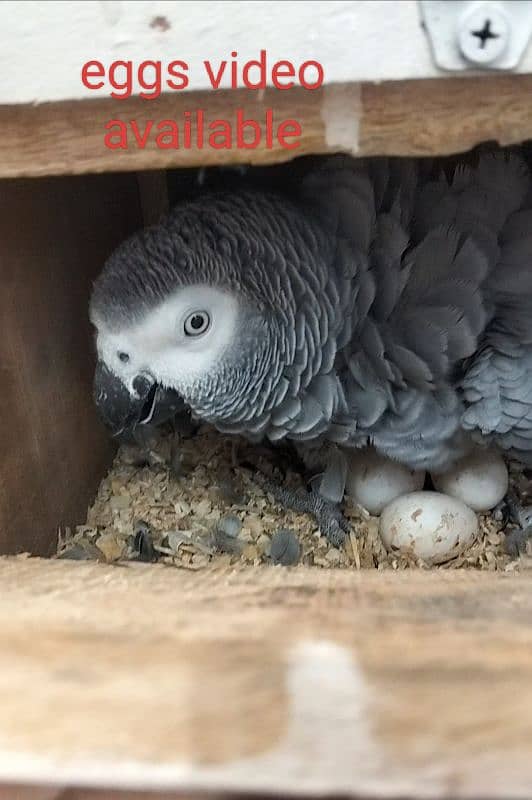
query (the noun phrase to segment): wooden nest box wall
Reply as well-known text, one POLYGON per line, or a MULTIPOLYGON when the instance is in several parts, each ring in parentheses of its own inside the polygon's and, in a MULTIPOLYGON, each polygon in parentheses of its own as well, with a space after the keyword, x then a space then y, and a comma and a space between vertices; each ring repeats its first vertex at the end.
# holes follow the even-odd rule
MULTIPOLYGON (((210 576, 139 566, 130 569, 35 559, 0 558, 0 784, 0 798, 16 797, 14 784, 132 788, 177 792, 260 792, 388 797, 524 797, 531 783, 532 685, 532 581, 526 576, 341 574, 270 570, 210 576)), ((55 553, 58 528, 81 523, 114 450, 92 407, 94 349, 87 311, 91 284, 111 250, 163 209, 164 170, 247 164, 267 167, 304 155, 346 152, 356 155, 434 156, 464 152, 486 141, 512 146, 532 139, 532 52, 512 70, 442 72, 435 62, 414 0, 400 2, 276 3, 36 3, 31 22, 24 2, 0 6, 2 82, 0 86, 0 365, 4 401, 0 425, 0 556, 25 553, 47 557, 55 553), (209 89, 196 68, 207 58, 217 63, 235 50, 245 62, 263 49, 272 60, 319 61, 326 74, 321 88, 209 89), (186 92, 166 89, 152 101, 139 97, 139 88, 121 100, 82 85, 81 65, 96 58, 108 64, 119 59, 189 60, 194 66, 186 92), (161 148, 152 134, 140 146, 130 123, 146 133, 150 121, 183 120, 191 109, 204 109, 204 123, 242 113, 260 123, 261 143, 252 150, 198 146, 161 148), (275 135, 268 144, 266 108, 277 120, 296 119, 302 129, 298 149, 288 149, 275 135), (108 120, 122 120, 128 128, 129 147, 112 149, 103 144, 108 120)), ((27 798, 63 796, 40 793, 33 787, 27 798)), ((73 787, 69 799, 87 796, 73 787)))

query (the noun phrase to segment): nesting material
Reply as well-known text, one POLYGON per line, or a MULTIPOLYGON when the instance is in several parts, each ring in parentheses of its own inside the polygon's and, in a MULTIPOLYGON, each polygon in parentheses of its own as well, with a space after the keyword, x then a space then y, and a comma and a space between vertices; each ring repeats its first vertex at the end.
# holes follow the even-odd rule
MULTIPOLYGON (((315 521, 308 515, 281 508, 262 487, 257 477, 257 468, 279 484, 296 488, 306 485, 301 467, 282 450, 251 445, 239 439, 235 454, 233 440, 204 426, 197 433, 179 443, 179 460, 170 436, 151 445, 148 462, 138 449, 121 446, 110 471, 101 484, 95 501, 88 513, 86 524, 60 533, 58 557, 97 559, 113 563, 129 559, 149 561, 156 559, 164 563, 191 570, 242 563, 250 565, 296 563, 323 568, 380 569, 428 568, 428 564, 413 553, 387 553, 379 534, 379 519, 348 499, 343 511, 353 527, 341 548, 333 547, 319 532, 315 521)), ((472 545, 437 568, 469 567, 492 570, 513 569, 512 559, 505 552, 501 520, 491 515, 479 515, 479 532, 472 545)))

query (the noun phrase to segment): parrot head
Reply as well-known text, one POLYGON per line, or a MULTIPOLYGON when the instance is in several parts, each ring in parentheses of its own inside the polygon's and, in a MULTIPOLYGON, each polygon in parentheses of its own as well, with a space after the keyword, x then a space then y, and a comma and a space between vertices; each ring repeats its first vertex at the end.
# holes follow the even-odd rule
POLYGON ((299 210, 279 198, 256 194, 214 195, 179 206, 157 225, 135 234, 112 254, 94 285, 90 309, 91 320, 95 327, 98 358, 94 387, 95 400, 103 420, 116 436, 140 424, 164 422, 186 405, 194 415, 221 427, 241 421, 243 429, 252 427, 278 388, 283 370, 293 356, 293 323, 297 302, 289 276, 308 245, 302 235, 305 223, 299 210))
POLYGON ((256 347, 255 334, 261 326, 260 315, 252 313, 241 298, 220 288, 202 283, 176 288, 168 297, 138 319, 114 327, 99 319, 97 323, 97 342, 98 360, 95 376, 94 396, 102 417, 116 436, 139 424, 158 424, 172 417, 186 405, 197 410, 200 416, 217 416, 218 406, 231 400, 230 393, 235 390, 235 374, 249 366, 249 350, 256 347))

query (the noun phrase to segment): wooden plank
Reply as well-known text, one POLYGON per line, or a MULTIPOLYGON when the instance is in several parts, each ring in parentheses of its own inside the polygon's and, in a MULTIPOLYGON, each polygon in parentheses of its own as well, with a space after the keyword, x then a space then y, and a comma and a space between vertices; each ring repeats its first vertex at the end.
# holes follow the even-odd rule
POLYGON ((483 141, 496 140, 503 144, 513 144, 532 137, 532 76, 503 75, 484 77, 335 85, 316 91, 294 90, 287 92, 267 90, 262 94, 248 91, 190 92, 163 96, 151 103, 135 97, 124 101, 98 100, 0 107, 0 177, 134 170, 148 170, 178 167, 240 163, 266 164, 288 160, 298 155, 343 151, 361 155, 436 155, 464 151, 483 141), (153 135, 143 149, 137 146, 131 133, 128 150, 109 150, 104 145, 105 123, 111 119, 136 120, 140 131, 144 131, 149 120, 175 119, 181 127, 185 112, 205 109, 206 124, 218 118, 234 120, 236 109, 242 108, 247 116, 262 123, 262 145, 253 150, 199 148, 157 149, 153 135), (271 150, 265 146, 264 115, 267 108, 273 108, 275 121, 294 118, 302 125, 301 145, 297 150, 283 149, 275 139, 271 150))
POLYGON ((465 572, 355 572, 273 568, 194 572, 147 565, 109 566, 14 558, 0 560, 0 780, 152 790, 210 791, 404 798, 528 798, 532 781, 532 576, 465 572))
POLYGON ((532 88, 532 76, 503 75, 478 78, 458 78, 424 81, 389 82, 378 85, 365 83, 362 88, 362 115, 359 150, 362 155, 395 155, 434 156, 463 152, 483 142, 489 141, 498 142, 501 146, 517 144, 532 138, 532 104, 529 99, 532 88))
POLYGON ((96 420, 91 388, 94 363, 92 336, 88 320, 88 302, 91 282, 114 246, 141 223, 135 175, 35 180, 4 181, 0 193, 0 369, 3 409, 0 419, 0 553, 28 551, 43 554, 54 551, 57 527, 84 521, 87 505, 109 461, 111 448, 108 436, 96 420))

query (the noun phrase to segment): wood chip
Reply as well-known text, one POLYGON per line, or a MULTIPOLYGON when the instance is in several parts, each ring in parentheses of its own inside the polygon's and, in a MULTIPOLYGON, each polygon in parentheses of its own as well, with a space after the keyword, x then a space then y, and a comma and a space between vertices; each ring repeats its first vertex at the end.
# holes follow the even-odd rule
MULTIPOLYGON (((192 437, 179 439, 179 475, 171 466, 177 455, 167 436, 149 440, 150 452, 156 456, 146 460, 146 451, 121 446, 110 473, 102 480, 95 502, 89 510, 85 526, 61 533, 58 549, 59 557, 88 558, 100 558, 110 561, 138 557, 131 545, 136 520, 143 519, 150 528, 155 554, 171 565, 188 569, 205 568, 206 564, 224 569, 240 560, 248 564, 271 564, 274 535, 280 530, 293 531, 299 544, 298 563, 319 568, 360 569, 428 569, 427 565, 413 557, 388 555, 378 534, 378 520, 361 507, 347 501, 343 512, 353 527, 343 548, 333 548, 317 531, 315 521, 310 516, 284 509, 266 495, 254 478, 256 464, 275 480, 293 488, 305 486, 306 480, 295 463, 281 461, 279 450, 238 441, 236 463, 232 461, 232 440, 203 425, 192 437), (232 529, 216 541, 215 530, 230 517, 232 529)), ((505 536, 495 515, 483 514, 479 516, 480 537, 462 556, 433 569, 469 568, 500 571, 529 568, 530 556, 511 557, 504 550, 505 536)), ((511 466, 511 482, 524 497, 532 497, 531 483, 517 466, 511 466)))
POLYGON ((126 550, 126 543, 115 534, 111 532, 102 534, 98 539, 96 545, 103 555, 106 561, 110 563, 120 560, 125 556, 126 550))
POLYGON ((356 569, 360 570, 361 566, 360 557, 358 546, 358 542, 356 537, 353 531, 349 531, 349 537, 355 563, 356 569))

